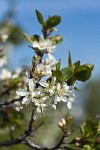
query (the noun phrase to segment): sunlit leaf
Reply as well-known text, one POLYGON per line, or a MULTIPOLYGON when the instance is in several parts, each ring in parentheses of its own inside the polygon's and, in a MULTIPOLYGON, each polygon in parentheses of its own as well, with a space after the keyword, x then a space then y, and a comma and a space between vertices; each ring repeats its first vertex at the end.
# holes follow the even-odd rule
POLYGON ((70 51, 69 51, 68 55, 69 53, 68 58, 68 67, 72 67, 73 63, 72 65, 72 61, 70 51))
POLYGON ((43 25, 44 21, 43 17, 40 11, 36 10, 36 12, 37 18, 40 24, 43 25))
POLYGON ((23 34, 24 38, 30 43, 32 44, 32 42, 33 42, 31 38, 28 34, 24 33, 23 34))
POLYGON ((59 61, 56 65, 56 70, 60 71, 60 69, 61 61, 59 61))
POLYGON ((85 82, 87 80, 91 77, 91 71, 89 67, 85 65, 80 65, 82 66, 77 67, 75 71, 75 76, 77 80, 85 82))
POLYGON ((83 64, 89 67, 91 71, 94 69, 94 65, 92 64, 83 64))
POLYGON ((66 67, 68 68, 64 68, 60 71, 62 72, 63 80, 67 80, 67 79, 71 78, 71 77, 73 74, 73 69, 70 67, 66 67))
POLYGON ((44 28, 51 29, 56 26, 61 22, 61 17, 56 15, 55 16, 49 17, 45 23, 44 24, 44 28))

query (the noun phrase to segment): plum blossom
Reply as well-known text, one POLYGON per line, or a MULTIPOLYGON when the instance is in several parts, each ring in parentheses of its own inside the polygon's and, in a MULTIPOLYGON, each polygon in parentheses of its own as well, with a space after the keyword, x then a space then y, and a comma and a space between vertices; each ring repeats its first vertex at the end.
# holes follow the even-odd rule
POLYGON ((35 99, 34 98, 34 103, 36 107, 35 114, 34 115, 34 119, 36 119, 42 115, 44 115, 44 116, 50 113, 51 111, 56 109, 56 105, 51 103, 51 98, 50 100, 49 96, 45 96, 41 97, 41 93, 40 96, 35 99))
POLYGON ((4 34, 0 35, 0 39, 3 43, 4 42, 8 39, 8 35, 7 34, 4 34))
POLYGON ((47 92, 49 92, 50 96, 53 98, 54 102, 54 104, 58 104, 57 103, 62 101, 67 103, 68 110, 69 109, 73 108, 72 107, 72 102, 74 101, 75 95, 69 88, 70 87, 66 84, 68 83, 62 82, 63 83, 57 82, 55 77, 53 77, 51 81, 51 83, 44 81, 40 81, 39 84, 44 87, 47 92))
POLYGON ((49 53, 52 53, 56 47, 57 46, 53 45, 51 40, 49 39, 45 39, 42 37, 41 36, 39 42, 35 41, 33 42, 32 47, 34 48, 38 48, 40 50, 45 50, 49 53))
POLYGON ((18 78, 21 72, 22 72, 22 68, 17 68, 14 73, 13 75, 12 73, 12 79, 17 78, 18 78))
POLYGON ((4 57, 0 57, 0 67, 3 67, 6 63, 7 65, 7 60, 6 56, 2 56, 4 57))
POLYGON ((34 74, 38 76, 49 76, 49 78, 52 74, 52 70, 55 70, 56 69, 56 65, 57 61, 56 61, 55 57, 50 54, 48 54, 48 58, 44 60, 42 60, 42 63, 38 64, 35 69, 34 74))
POLYGON ((0 80, 3 80, 11 78, 11 72, 6 69, 2 69, 0 73, 0 80))
POLYGON ((22 104, 26 104, 26 105, 30 103, 33 99, 35 95, 35 89, 36 83, 34 79, 30 79, 28 82, 28 84, 29 90, 21 89, 17 90, 16 93, 17 95, 22 96, 24 97, 22 101, 22 104))
MULTIPOLYGON (((22 96, 24 97, 22 101, 22 104, 29 105, 27 104, 32 104, 32 102, 35 108, 35 112, 34 119, 35 119, 40 116, 43 115, 47 114, 48 108, 53 109, 54 109, 55 111, 56 107, 53 103, 52 105, 50 98, 49 100, 49 95, 47 95, 46 91, 41 87, 36 88, 36 81, 33 79, 29 79, 28 86, 29 87, 26 91, 25 89, 20 89, 16 91, 16 92, 18 96, 22 96)), ((15 108, 17 111, 18 111, 22 109, 23 107, 20 105, 15 108)))

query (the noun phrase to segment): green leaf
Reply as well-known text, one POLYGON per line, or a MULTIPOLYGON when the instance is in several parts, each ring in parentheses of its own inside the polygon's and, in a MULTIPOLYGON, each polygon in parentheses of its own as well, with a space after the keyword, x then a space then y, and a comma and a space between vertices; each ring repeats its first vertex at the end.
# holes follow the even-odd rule
POLYGON ((79 87, 78 89, 75 85, 74 88, 76 91, 79 91, 79 87))
POLYGON ((92 64, 83 64, 89 67, 91 71, 94 69, 94 65, 92 64))
POLYGON ((32 42, 37 41, 39 42, 40 36, 35 34, 36 35, 32 35, 31 38, 32 42))
POLYGON ((80 61, 79 60, 74 63, 75 67, 81 66, 80 65, 80 61))
POLYGON ((56 70, 59 71, 60 71, 60 69, 61 61, 59 61, 56 65, 56 70))
POLYGON ((57 70, 55 71, 53 71, 52 74, 53 78, 55 75, 56 78, 56 80, 57 78, 60 82, 62 78, 62 72, 57 70))
POLYGON ((85 82, 87 80, 91 77, 91 71, 89 67, 85 65, 82 65, 78 67, 75 69, 75 76, 77 80, 85 82))
POLYGON ((64 68, 61 70, 63 79, 65 81, 69 79, 69 77, 70 79, 73 74, 73 69, 70 67, 66 67, 68 68, 64 68))
POLYGON ((40 13, 37 9, 36 12, 37 18, 40 24, 43 25, 44 21, 43 17, 41 13, 41 11, 40 13))
POLYGON ((67 53, 69 53, 68 58, 68 67, 72 67, 73 66, 71 56, 70 51, 67 53))
POLYGON ((31 38, 28 34, 24 33, 23 34, 24 38, 30 43, 32 44, 33 42, 31 38))
POLYGON ((56 15, 55 16, 49 17, 46 22, 45 22, 43 26, 45 27, 43 28, 51 29, 56 26, 61 22, 61 17, 56 15))
POLYGON ((51 42, 52 40, 53 45, 55 45, 60 44, 63 40, 62 36, 58 35, 50 37, 51 42))
POLYGON ((85 137, 89 137, 97 134, 97 123, 93 121, 94 120, 90 118, 90 119, 87 120, 87 121, 82 124, 80 129, 83 136, 85 137))

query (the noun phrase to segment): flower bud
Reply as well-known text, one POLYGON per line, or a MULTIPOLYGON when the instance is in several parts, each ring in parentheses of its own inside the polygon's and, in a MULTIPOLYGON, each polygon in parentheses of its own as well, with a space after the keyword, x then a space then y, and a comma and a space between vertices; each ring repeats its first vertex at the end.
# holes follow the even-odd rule
POLYGON ((60 128, 64 128, 64 127, 66 124, 66 122, 64 118, 62 118, 60 122, 58 124, 60 128))

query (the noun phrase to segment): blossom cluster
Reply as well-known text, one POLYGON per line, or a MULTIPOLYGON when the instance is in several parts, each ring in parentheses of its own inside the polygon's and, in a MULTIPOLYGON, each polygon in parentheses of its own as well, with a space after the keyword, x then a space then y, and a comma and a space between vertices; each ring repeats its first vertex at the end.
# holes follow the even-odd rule
POLYGON ((2 68, 2 70, 0 70, 0 80, 6 80, 18 78, 22 70, 21 68, 17 68, 13 74, 10 70, 9 70, 5 68, 2 68))
POLYGON ((52 75, 52 71, 55 71, 56 69, 56 65, 58 61, 56 59, 52 54, 54 51, 56 47, 56 45, 53 45, 51 40, 49 39, 45 39, 40 37, 40 40, 38 41, 34 41, 32 44, 32 48, 36 51, 37 49, 40 53, 45 54, 45 53, 47 54, 47 58, 45 59, 41 58, 37 55, 33 58, 35 58, 33 61, 33 65, 28 74, 28 76, 26 79, 26 88, 22 89, 19 89, 16 91, 17 95, 22 97, 22 104, 17 106, 15 109, 18 111, 19 111, 24 107, 22 106, 32 105, 35 111, 34 119, 42 115, 47 115, 50 111, 51 110, 55 110, 57 105, 57 103, 61 102, 61 101, 66 103, 66 105, 70 110, 72 107, 72 102, 74 101, 75 97, 75 95, 71 88, 67 85, 67 82, 60 82, 60 81, 56 79, 56 77, 52 75), (46 78, 43 78, 44 77, 46 78), (44 79, 46 80, 43 80, 44 79))

